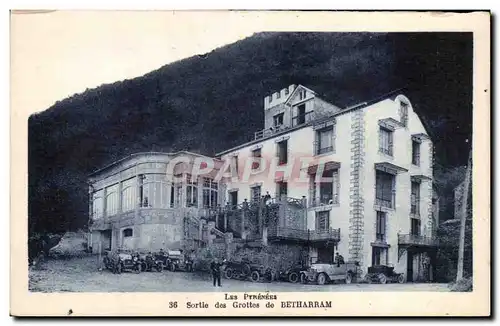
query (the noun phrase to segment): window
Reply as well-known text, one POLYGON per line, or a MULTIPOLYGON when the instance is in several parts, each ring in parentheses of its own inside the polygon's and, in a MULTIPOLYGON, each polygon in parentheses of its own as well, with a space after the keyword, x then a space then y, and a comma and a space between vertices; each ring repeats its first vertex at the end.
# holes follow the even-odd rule
POLYGON ((386 242, 386 214, 385 212, 377 211, 376 214, 376 240, 382 242, 386 242))
POLYGON ((148 208, 168 208, 169 202, 167 191, 168 189, 166 181, 166 176, 163 174, 148 174, 140 176, 140 189, 141 207, 148 208))
POLYGON ((261 186, 254 186, 252 187, 251 188, 251 201, 254 203, 259 203, 261 199, 261 186))
POLYGON ((387 255, 387 248, 377 247, 372 247, 372 266, 383 265, 387 265, 387 260, 388 262, 387 255))
POLYGON ((411 229, 410 231, 411 235, 418 236, 420 235, 420 229, 421 223, 420 219, 416 218, 411 218, 411 229))
POLYGON ((299 100, 302 100, 306 98, 306 91, 304 90, 300 90, 299 93, 299 100))
POLYGON ((304 124, 306 119, 306 111, 305 104, 304 104, 297 106, 297 117, 296 115, 297 125, 299 125, 304 124))
POLYGON ((103 217, 104 215, 104 202, 103 197, 104 191, 100 190, 93 193, 93 201, 92 205, 93 215, 93 219, 98 219, 103 217))
POLYGON ((321 231, 325 231, 329 230, 330 226, 330 211, 322 211, 316 213, 316 230, 321 231))
POLYGON ((420 164, 420 143, 414 140, 412 140, 412 164, 419 166, 420 164))
POLYGON ((411 208, 410 213, 415 215, 419 215, 420 211, 419 212, 420 206, 420 183, 416 182, 411 182, 411 208))
POLYGON ((318 155, 330 152, 332 152, 334 148, 333 146, 333 142, 334 128, 333 126, 323 129, 317 131, 317 147, 316 154, 318 155))
POLYGON ((136 195, 136 188, 137 183, 135 178, 131 178, 122 182, 122 211, 125 212, 135 209, 136 205, 137 196, 136 195))
POLYGON ((173 185, 172 184, 170 191, 170 207, 172 208, 176 207, 174 206, 175 204, 175 189, 173 185))
POLYGON ((280 92, 275 93, 277 94, 276 97, 278 100, 281 96, 280 92))
POLYGON ((339 182, 339 177, 338 170, 329 169, 322 172, 322 177, 318 181, 316 175, 312 176, 314 184, 314 190, 311 197, 315 199, 313 205, 326 204, 338 204, 339 182), (320 194, 318 198, 316 198, 316 194, 320 194))
POLYGON ((203 178, 203 207, 206 208, 213 208, 217 206, 218 202, 218 183, 213 180, 214 179, 207 178, 203 178))
POLYGON ((282 181, 276 183, 277 187, 277 194, 279 198, 287 198, 288 186, 287 182, 282 181))
POLYGON ((394 208, 395 194, 395 176, 391 174, 376 170, 376 200, 375 204, 379 206, 390 208, 394 208))
POLYGON ((274 114, 273 119, 274 127, 278 127, 282 125, 283 125, 284 117, 284 113, 280 113, 275 115, 274 114))
POLYGON ((232 176, 238 176, 238 157, 239 156, 235 155, 231 157, 231 162, 230 167, 232 172, 232 176))
POLYGON ((133 235, 133 230, 130 228, 126 228, 128 229, 124 229, 123 232, 123 237, 132 237, 133 235))
POLYGON ((393 131, 390 130, 383 127, 380 127, 379 138, 380 136, 379 143, 379 151, 387 155, 392 156, 393 154, 393 131))
POLYGON ((404 102, 400 102, 400 119, 402 124, 406 127, 408 124, 408 104, 404 102))
POLYGON ((182 200, 182 184, 176 184, 175 187, 176 188, 175 193, 175 207, 179 208, 180 206, 181 208, 182 200))
POLYGON ((271 103, 272 101, 272 96, 271 94, 268 98, 268 102, 271 103))
POLYGON ((192 178, 190 174, 186 174, 186 207, 197 207, 197 199, 198 195, 197 188, 197 180, 192 180, 192 178))
POLYGON ((114 185, 107 188, 106 189, 106 216, 112 216, 117 214, 119 209, 118 183, 114 185))
POLYGON ((252 170, 256 170, 259 169, 260 165, 260 162, 258 162, 257 159, 260 159, 262 155, 261 150, 260 148, 252 151, 252 157, 256 160, 252 162, 252 170))
POLYGON ((284 91, 285 96, 289 94, 289 90, 287 87, 284 91))
POLYGON ((278 163, 279 165, 284 164, 286 164, 288 161, 288 144, 287 140, 283 140, 277 144, 277 149, 278 163))

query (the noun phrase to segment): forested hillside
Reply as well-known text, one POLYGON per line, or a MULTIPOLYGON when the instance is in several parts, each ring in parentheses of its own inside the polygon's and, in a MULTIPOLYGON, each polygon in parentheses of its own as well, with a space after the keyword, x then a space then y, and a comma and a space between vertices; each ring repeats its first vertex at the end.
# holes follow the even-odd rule
POLYGON ((216 50, 167 65, 142 77, 118 82, 89 90, 58 102, 44 112, 32 116, 29 121, 29 206, 30 232, 57 232, 77 229, 86 225, 88 216, 88 189, 86 178, 89 173, 128 154, 140 151, 172 151, 185 149, 211 155, 219 151, 246 141, 263 125, 263 97, 290 84, 303 84, 315 90, 324 98, 340 107, 348 106, 377 97, 396 88, 407 87, 406 93, 432 132, 436 146, 436 157, 445 167, 466 164, 468 148, 465 139, 470 138, 472 122, 472 34, 377 34, 323 33, 261 33, 216 50))

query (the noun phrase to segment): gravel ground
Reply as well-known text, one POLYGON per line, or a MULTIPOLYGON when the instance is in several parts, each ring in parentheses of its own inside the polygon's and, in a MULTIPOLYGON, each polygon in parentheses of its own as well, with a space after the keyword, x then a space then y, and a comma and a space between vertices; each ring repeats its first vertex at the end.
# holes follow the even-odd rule
POLYGON ((99 271, 98 257, 77 258, 66 260, 48 260, 39 267, 30 269, 29 290, 35 292, 213 292, 225 291, 242 292, 259 291, 290 292, 369 291, 434 291, 445 292, 450 291, 447 284, 430 283, 414 284, 329 284, 321 286, 317 285, 294 284, 285 282, 261 283, 254 283, 247 281, 230 280, 222 279, 222 288, 213 288, 209 274, 174 272, 165 271, 160 273, 156 272, 144 272, 139 274, 127 273, 115 275, 108 271, 99 271))

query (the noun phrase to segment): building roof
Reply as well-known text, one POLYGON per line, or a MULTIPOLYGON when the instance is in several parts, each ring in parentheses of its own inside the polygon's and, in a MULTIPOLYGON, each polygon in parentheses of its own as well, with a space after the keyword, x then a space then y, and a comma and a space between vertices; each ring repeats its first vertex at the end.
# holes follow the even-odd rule
MULTIPOLYGON (((343 114, 362 109, 387 99, 393 97, 401 92, 405 88, 400 88, 387 93, 382 95, 369 101, 362 102, 358 104, 348 107, 337 112, 331 114, 328 118, 342 115, 343 114)), ((218 153, 215 155, 218 157, 245 147, 267 140, 271 139, 290 132, 310 126, 312 122, 289 128, 282 131, 281 132, 277 132, 267 137, 256 139, 218 153)), ((304 86, 298 85, 295 90, 300 87, 304 87, 306 89, 304 86)), ((428 132, 423 121, 424 127, 428 132)), ((292 92, 290 95, 294 94, 292 92)))
POLYGON ((103 167, 94 171, 88 175, 88 177, 92 177, 101 173, 117 165, 134 157, 140 156, 151 155, 158 155, 177 156, 182 153, 194 156, 203 157, 212 159, 216 159, 215 158, 200 154, 183 150, 184 151, 170 152, 139 152, 128 155, 103 167))

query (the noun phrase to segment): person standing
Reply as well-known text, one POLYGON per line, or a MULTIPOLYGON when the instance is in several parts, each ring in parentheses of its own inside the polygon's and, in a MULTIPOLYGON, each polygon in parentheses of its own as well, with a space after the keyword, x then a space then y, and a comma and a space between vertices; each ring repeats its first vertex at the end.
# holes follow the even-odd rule
POLYGON ((212 262, 210 266, 213 278, 213 286, 221 286, 221 267, 223 266, 224 262, 220 263, 219 262, 217 258, 215 258, 212 262))

